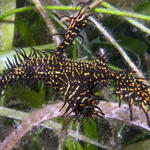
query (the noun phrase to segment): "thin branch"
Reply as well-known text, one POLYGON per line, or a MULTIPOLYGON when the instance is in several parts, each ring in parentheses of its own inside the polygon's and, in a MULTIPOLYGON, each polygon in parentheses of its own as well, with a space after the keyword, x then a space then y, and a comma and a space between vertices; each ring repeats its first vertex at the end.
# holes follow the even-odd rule
MULTIPOLYGON (((95 1, 88 6, 88 9, 89 7, 91 11, 91 9, 92 9, 104 1, 105 0, 97 0, 95 1)), ((88 10, 87 7, 84 8, 81 10, 81 14, 83 11, 85 13, 89 11, 89 9, 88 10)), ((79 11, 78 10, 82 9, 79 7, 77 8, 73 6, 71 9, 79 11)), ((64 17, 64 18, 60 20, 63 22, 64 22, 68 20, 68 17, 64 17)), ((75 16, 79 13, 77 12, 75 14, 71 15, 71 17, 75 16)))
POLYGON ((96 6, 100 4, 105 0, 97 0, 95 1, 88 6, 91 10, 92 9, 96 7, 96 6))
MULTIPOLYGON (((49 30, 52 35, 56 33, 57 33, 57 31, 52 22, 48 15, 47 15, 46 11, 42 5, 39 0, 32 0, 32 1, 35 5, 37 9, 38 10, 45 21, 49 30)), ((58 46, 60 42, 61 42, 59 36, 57 35, 58 36, 54 36, 52 37, 54 42, 57 43, 58 46)))

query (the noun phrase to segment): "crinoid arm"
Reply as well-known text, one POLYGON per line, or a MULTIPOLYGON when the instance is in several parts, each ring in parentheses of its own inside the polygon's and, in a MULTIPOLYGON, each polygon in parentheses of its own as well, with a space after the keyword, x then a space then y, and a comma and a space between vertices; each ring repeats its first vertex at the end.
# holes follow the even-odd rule
POLYGON ((37 80, 41 80, 45 81, 48 77, 47 78, 46 68, 48 67, 50 59, 46 53, 39 50, 37 50, 33 48, 32 47, 29 56, 25 51, 24 49, 17 49, 16 51, 16 55, 15 55, 13 60, 10 60, 8 57, 6 63, 7 67, 5 71, 0 75, 0 87, 1 89, 5 89, 5 86, 14 84, 17 81, 24 81, 37 80), (44 72, 46 73, 43 73, 44 72))
POLYGON ((108 61, 106 57, 106 53, 102 54, 100 51, 97 55, 97 58, 93 60, 93 63, 92 61, 94 70, 93 75, 95 81, 96 79, 96 82, 94 82, 102 87, 106 86, 108 85, 111 78, 111 73, 112 71, 108 64, 108 61))
POLYGON ((126 100, 129 106, 130 114, 130 120, 133 120, 132 113, 132 105, 135 104, 139 105, 142 109, 145 115, 148 125, 149 126, 150 126, 150 122, 148 114, 148 109, 146 108, 150 106, 150 86, 146 85, 142 82, 142 80, 135 76, 133 72, 121 71, 122 72, 117 72, 116 71, 115 76, 113 72, 113 77, 115 80, 115 94, 120 97, 120 101, 125 100, 126 100))
POLYGON ((68 82, 68 85, 67 83, 64 89, 63 87, 63 92, 62 92, 64 96, 65 101, 63 107, 67 102, 68 106, 65 111, 64 116, 68 116, 71 112, 75 113, 75 116, 77 120, 80 120, 82 118, 90 118, 88 117, 94 118, 94 116, 103 116, 104 114, 101 109, 96 106, 98 101, 95 99, 90 89, 89 90, 89 85, 82 84, 76 83, 78 82, 70 81, 72 82, 68 82))
POLYGON ((79 12, 73 17, 68 17, 70 21, 70 23, 68 27, 64 36, 64 38, 60 44, 59 45, 57 51, 60 51, 58 52, 64 53, 69 45, 72 44, 73 40, 77 37, 80 36, 80 32, 86 27, 88 20, 89 15, 84 14, 91 8, 88 7, 84 8, 84 5, 79 12))

